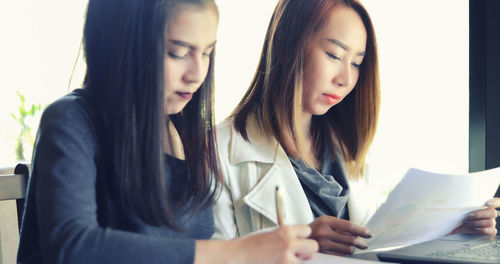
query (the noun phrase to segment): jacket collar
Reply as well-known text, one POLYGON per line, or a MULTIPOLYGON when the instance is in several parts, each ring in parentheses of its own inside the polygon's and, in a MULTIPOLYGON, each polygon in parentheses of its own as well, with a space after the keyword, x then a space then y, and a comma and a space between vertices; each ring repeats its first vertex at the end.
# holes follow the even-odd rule
POLYGON ((232 133, 230 145, 229 162, 233 165, 243 162, 253 161, 267 163, 275 163, 278 147, 278 143, 274 138, 265 134, 258 124, 254 114, 248 117, 246 127, 249 141, 246 141, 236 129, 232 126, 232 133))
MULTIPOLYGON (((256 183, 252 184, 250 192, 243 197, 243 202, 260 214, 266 217, 277 225, 276 207, 274 202, 275 198, 275 191, 276 185, 283 189, 283 200, 285 208, 285 224, 295 224, 299 223, 304 224, 310 223, 313 219, 313 215, 306 197, 299 180, 284 150, 273 137, 266 135, 259 126, 255 118, 252 114, 247 120, 247 133, 250 141, 247 141, 237 132, 232 124, 232 119, 228 120, 231 126, 231 140, 229 144, 229 161, 232 166, 243 162, 256 162, 272 164, 269 170, 264 174, 260 176, 256 183)), ((248 178, 253 178, 247 175, 248 178)))

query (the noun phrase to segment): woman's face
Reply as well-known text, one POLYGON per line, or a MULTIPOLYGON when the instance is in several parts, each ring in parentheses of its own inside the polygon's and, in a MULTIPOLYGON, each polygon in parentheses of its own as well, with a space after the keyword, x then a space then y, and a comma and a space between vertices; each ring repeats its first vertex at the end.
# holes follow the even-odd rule
POLYGON ((364 57, 366 46, 367 33, 363 23, 360 17, 353 9, 339 5, 332 9, 322 28, 314 34, 308 47, 305 60, 303 99, 303 111, 313 115, 323 115, 333 106, 342 101, 353 89, 359 77, 360 67, 364 57))
POLYGON ((199 88, 207 76, 211 55, 215 45, 218 22, 218 15, 214 5, 209 4, 204 8, 189 4, 184 4, 168 24, 166 36, 166 53, 164 59, 164 78, 165 110, 166 114, 172 114, 179 113, 191 99, 193 95, 199 88))

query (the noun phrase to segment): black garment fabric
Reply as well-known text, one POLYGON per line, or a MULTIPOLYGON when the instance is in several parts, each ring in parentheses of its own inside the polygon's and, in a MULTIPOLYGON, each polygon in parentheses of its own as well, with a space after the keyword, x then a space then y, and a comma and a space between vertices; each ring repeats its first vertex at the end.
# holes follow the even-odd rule
MULTIPOLYGON (((213 214, 211 208, 190 214, 178 213, 174 216, 184 230, 178 231, 165 226, 159 227, 146 224, 137 215, 125 212, 113 199, 110 193, 99 190, 98 181, 104 176, 99 168, 101 151, 99 150, 96 114, 90 103, 85 89, 79 89, 53 103, 44 111, 37 136, 28 188, 25 210, 21 228, 18 263, 36 263, 92 264, 178 263, 194 263, 195 239, 210 239, 214 231, 213 214), (104 214, 106 221, 102 221, 104 214)), ((167 184, 175 177, 184 177, 187 172, 185 162, 168 156, 166 160, 167 184)))
POLYGON ((296 160, 290 157, 289 158, 303 188, 310 205, 315 218, 324 215, 329 215, 344 219, 349 219, 347 204, 347 198, 349 194, 349 188, 345 172, 338 156, 336 155, 334 160, 330 150, 327 147, 324 152, 321 172, 315 169, 310 167, 301 159, 296 160))

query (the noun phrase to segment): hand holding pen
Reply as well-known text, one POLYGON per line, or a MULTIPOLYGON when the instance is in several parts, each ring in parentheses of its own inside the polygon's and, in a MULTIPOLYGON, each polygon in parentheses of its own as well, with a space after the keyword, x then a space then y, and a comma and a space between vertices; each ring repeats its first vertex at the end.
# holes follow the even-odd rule
POLYGON ((283 195, 277 186, 275 194, 276 209, 278 228, 268 232, 264 232, 242 237, 236 240, 241 247, 245 249, 251 256, 252 261, 248 262, 238 259, 231 259, 236 263, 299 263, 303 260, 312 258, 313 254, 318 251, 318 243, 309 237, 311 233, 311 228, 306 225, 284 225, 285 220, 283 195))

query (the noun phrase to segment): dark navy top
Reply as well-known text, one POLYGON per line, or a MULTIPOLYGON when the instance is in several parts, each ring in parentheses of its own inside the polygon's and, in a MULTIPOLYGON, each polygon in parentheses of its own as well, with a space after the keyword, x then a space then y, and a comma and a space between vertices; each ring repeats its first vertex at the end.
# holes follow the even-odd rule
MULTIPOLYGON (((156 227, 145 223, 136 215, 124 212, 111 198, 109 192, 100 197, 97 182, 100 176, 98 166, 100 158, 96 128, 97 121, 84 89, 77 90, 55 102, 46 109, 42 117, 35 146, 24 217, 21 229, 18 263, 62 263, 66 264, 79 263, 86 264, 111 263, 194 263, 195 239, 209 239, 214 231, 212 209, 198 211, 194 214, 176 213, 176 220, 183 227, 184 231, 177 231, 168 227, 156 227), (109 216, 106 224, 101 223, 99 211, 109 216)), ((167 156, 167 183, 174 177, 182 177, 186 172, 186 162, 167 156)))

